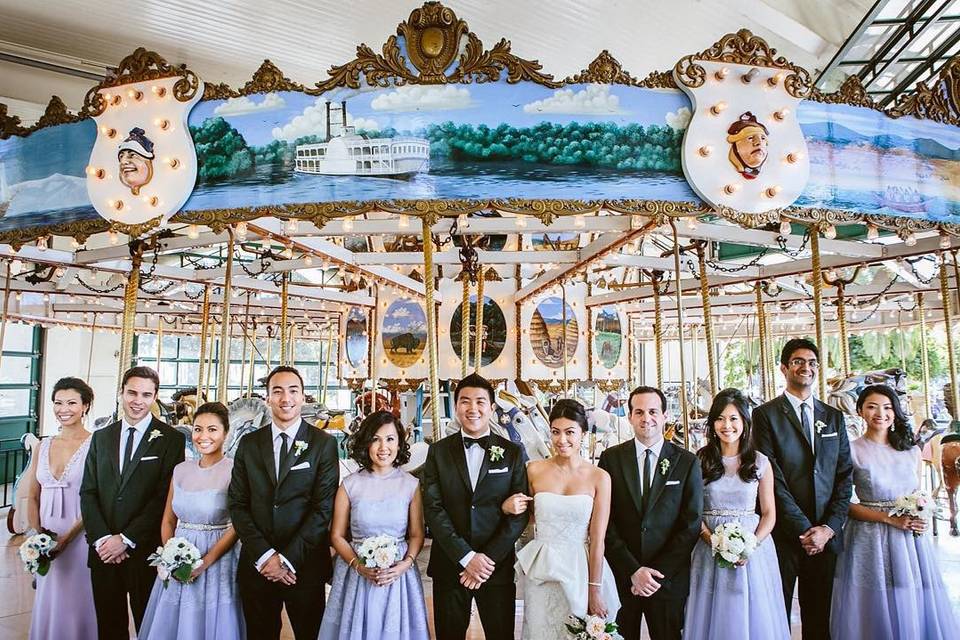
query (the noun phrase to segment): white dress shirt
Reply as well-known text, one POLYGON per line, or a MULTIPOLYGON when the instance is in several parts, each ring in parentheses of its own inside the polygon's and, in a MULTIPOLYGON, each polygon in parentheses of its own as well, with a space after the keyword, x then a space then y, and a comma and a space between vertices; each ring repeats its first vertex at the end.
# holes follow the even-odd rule
MULTIPOLYGON (((464 451, 472 489, 475 490, 479 479, 479 476, 486 450, 479 446, 472 446, 468 448, 464 442, 464 451)), ((461 566, 466 567, 475 554, 475 551, 470 550, 460 561, 461 566)), ((465 436, 461 430, 461 437, 468 437, 476 439, 491 435, 489 429, 482 434, 475 436, 465 436)))
MULTIPOLYGON (((153 416, 149 412, 141 421, 135 424, 130 424, 125 416, 121 419, 121 430, 118 456, 119 468, 121 475, 126 462, 124 455, 128 440, 131 436, 129 430, 132 426, 135 430, 132 435, 133 441, 131 450, 134 457, 144 435, 152 422, 153 416)), ((132 549, 137 545, 134 542, 121 533, 121 537, 125 544, 132 549)), ((99 548, 104 541, 111 537, 111 535, 106 535, 97 540, 94 544, 95 550, 99 550, 99 548)))
POLYGON ((653 457, 649 470, 650 477, 647 479, 651 487, 655 473, 656 465, 659 460, 664 441, 662 437, 655 443, 648 447, 641 442, 636 437, 634 438, 636 449, 636 453, 638 461, 638 471, 641 477, 641 496, 645 485, 642 478, 645 453, 648 449, 653 450, 653 457))
POLYGON ((806 434, 809 438, 811 450, 815 453, 814 420, 814 399, 813 395, 808 396, 804 401, 787 391, 784 391, 784 395, 791 405, 794 410, 800 425, 803 426, 803 421, 802 410, 807 411, 807 422, 809 426, 809 432, 806 434), (805 406, 806 409, 801 408, 805 406))
MULTIPOLYGON (((282 441, 281 434, 285 434, 288 436, 287 443, 288 456, 292 451, 296 437, 300 424, 293 425, 284 430, 280 428, 273 422, 271 426, 273 454, 275 469, 275 477, 279 479, 280 469, 280 456, 282 441)), ((295 569, 291 563, 281 554, 279 554, 275 549, 271 548, 264 553, 255 563, 255 567, 259 572, 263 565, 274 553, 278 553, 280 560, 291 572, 296 573, 295 569)))

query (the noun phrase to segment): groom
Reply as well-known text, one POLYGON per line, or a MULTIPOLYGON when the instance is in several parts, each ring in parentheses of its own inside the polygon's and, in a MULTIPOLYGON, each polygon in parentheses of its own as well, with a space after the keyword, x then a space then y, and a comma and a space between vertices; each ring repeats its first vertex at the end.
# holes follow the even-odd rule
POLYGON ((285 605, 296 638, 313 640, 317 637, 325 606, 325 584, 332 574, 328 537, 334 496, 338 487, 339 469, 336 440, 328 434, 310 425, 300 417, 304 402, 303 381, 295 367, 279 366, 270 371, 266 381, 272 424, 242 438, 237 449, 228 496, 231 519, 242 544, 237 573, 237 578, 248 636, 259 639, 279 638, 281 630, 281 611, 285 605))
POLYGON ((485 636, 499 640, 513 638, 516 589, 514 582, 514 545, 528 522, 528 514, 508 515, 501 512, 501 504, 511 495, 527 491, 527 477, 521 449, 511 441, 490 433, 490 419, 494 404, 494 389, 488 381, 473 373, 459 382, 454 395, 455 411, 461 430, 430 445, 423 473, 423 497, 425 517, 433 538, 427 573, 433 578, 434 620, 438 640, 464 640, 470 622, 471 602, 476 600, 485 636))
POLYGON ((666 397, 655 387, 640 386, 632 391, 628 400, 629 420, 634 430, 635 438, 605 450, 600 458, 599 466, 608 472, 612 480, 611 512, 605 539, 605 554, 614 573, 622 605, 617 618, 620 633, 625 640, 640 640, 642 618, 646 617, 651 640, 680 640, 690 579, 690 557, 701 530, 703 481, 699 461, 695 455, 664 440, 663 433, 666 420, 666 397))
POLYGON ((136 629, 139 631, 157 571, 145 560, 160 546, 160 527, 171 477, 175 466, 184 460, 184 435, 152 416, 150 410, 158 394, 159 376, 151 367, 132 367, 123 374, 121 388, 122 419, 94 433, 86 460, 80 491, 81 513, 90 549, 88 553, 99 639, 128 638, 129 624, 127 602, 128 595, 136 629))
POLYGON ((789 621, 795 584, 799 581, 799 599, 803 639, 829 639, 829 621, 834 572, 837 556, 842 549, 841 531, 846 519, 852 490, 852 464, 848 439, 842 413, 814 398, 812 392, 820 367, 818 347, 809 340, 796 338, 788 341, 782 348, 780 368, 787 382, 784 394, 754 409, 753 416, 757 448, 769 458, 773 470, 777 517, 773 535, 778 557, 786 609, 789 621))

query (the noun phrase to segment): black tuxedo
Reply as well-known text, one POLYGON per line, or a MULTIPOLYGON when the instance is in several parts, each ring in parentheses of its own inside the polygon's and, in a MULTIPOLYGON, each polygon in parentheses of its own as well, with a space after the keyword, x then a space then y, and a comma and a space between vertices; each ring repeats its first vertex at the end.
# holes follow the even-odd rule
POLYGON ((515 589, 514 578, 515 544, 528 522, 528 514, 506 515, 501 510, 502 503, 512 494, 528 491, 523 451, 513 442, 493 434, 489 438, 489 447, 484 455, 475 491, 471 487, 463 439, 459 432, 442 439, 430 446, 424 468, 422 485, 425 518, 433 539, 427 572, 434 580, 434 613, 437 638, 464 638, 469 622, 471 599, 476 598, 482 624, 487 638, 513 638, 515 589), (487 582, 476 591, 468 590, 459 583, 459 574, 464 570, 459 561, 471 551, 485 553, 495 564, 495 570, 487 582), (491 450, 495 445, 503 450, 502 459, 491 461, 491 450))
POLYGON ((125 463, 122 474, 119 465, 122 422, 118 421, 94 433, 86 460, 80 492, 81 511, 89 548, 87 565, 90 569, 100 638, 128 638, 127 593, 136 626, 139 630, 156 574, 155 569, 147 564, 146 558, 160 546, 160 527, 174 467, 184 460, 184 435, 154 417, 142 437, 129 463, 125 463), (102 537, 121 533, 136 546, 128 550, 129 558, 119 564, 103 564, 93 545, 102 537))
POLYGON ((690 584, 690 558, 701 529, 703 485, 701 469, 697 456, 668 442, 664 442, 655 468, 645 511, 642 500, 640 471, 635 439, 604 450, 598 465, 609 473, 612 485, 611 512, 605 540, 605 553, 616 579, 622 605, 617 620, 624 639, 639 638, 642 618, 646 616, 652 639, 680 638, 684 608, 690 584), (631 576, 641 567, 656 569, 665 576, 658 591, 649 598, 631 595, 631 576))
POLYGON ((324 609, 324 584, 332 574, 329 544, 329 530, 335 493, 338 487, 339 469, 336 440, 331 436, 303 421, 296 431, 287 429, 293 437, 286 460, 282 462, 278 478, 274 461, 272 427, 267 425, 243 437, 236 451, 229 493, 229 505, 232 522, 242 543, 237 576, 248 633, 251 638, 279 638, 281 626, 281 610, 285 604, 296 637, 313 639, 317 636, 324 609), (255 564, 269 549, 274 549, 290 562, 295 570, 296 584, 289 586, 269 581, 257 571, 255 564), (299 441, 307 443, 298 456, 295 443, 299 441))
POLYGON ((795 582, 799 576, 799 594, 804 638, 828 638, 830 605, 836 556, 842 549, 842 529, 846 519, 852 488, 852 465, 848 438, 842 413, 814 398, 813 426, 822 423, 818 433, 814 433, 814 453, 795 410, 787 398, 782 395, 753 410, 756 445, 770 460, 774 476, 777 519, 773 534, 779 561, 786 608, 789 619, 795 582), (820 555, 808 556, 803 550, 798 537, 808 529, 818 525, 827 525, 836 533, 820 555))

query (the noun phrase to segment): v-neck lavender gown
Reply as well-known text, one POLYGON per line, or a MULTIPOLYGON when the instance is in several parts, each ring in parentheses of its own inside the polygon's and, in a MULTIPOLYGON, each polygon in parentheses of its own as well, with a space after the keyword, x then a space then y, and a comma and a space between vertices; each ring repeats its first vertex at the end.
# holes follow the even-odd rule
MULTIPOLYGON (((37 591, 32 612, 30 640, 87 640, 98 635, 90 572, 87 566, 88 549, 82 532, 54 559, 46 576, 37 576, 37 591)), ((41 441, 36 476, 41 487, 40 502, 40 526, 61 535, 66 534, 80 516, 79 492, 85 460, 90 444, 89 436, 68 462, 60 478, 56 478, 50 469, 49 452, 52 438, 46 438, 41 441)))

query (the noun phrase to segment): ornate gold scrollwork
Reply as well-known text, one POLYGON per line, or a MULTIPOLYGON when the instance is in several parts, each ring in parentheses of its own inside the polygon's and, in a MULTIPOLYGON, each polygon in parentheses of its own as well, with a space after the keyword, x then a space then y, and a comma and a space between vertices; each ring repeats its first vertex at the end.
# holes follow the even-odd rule
POLYGON ((432 84, 446 82, 445 71, 455 59, 461 39, 469 31, 466 22, 458 18, 453 10, 436 2, 427 2, 421 7, 413 10, 406 21, 397 26, 397 34, 404 38, 410 61, 420 72, 420 81, 432 84))
POLYGON ((777 56, 777 50, 769 45, 763 38, 755 35, 748 29, 741 29, 735 33, 727 34, 711 47, 699 53, 688 55, 679 60, 674 69, 674 74, 677 81, 691 88, 700 87, 706 80, 706 71, 696 61, 712 61, 781 69, 791 72, 784 79, 784 86, 788 93, 797 98, 805 98, 810 92, 812 83, 809 71, 790 62, 784 56, 777 56))
POLYGON ((846 78, 836 92, 825 93, 814 87, 808 97, 809 100, 830 104, 844 104, 852 106, 868 108, 883 111, 866 90, 858 76, 853 75, 846 78))
POLYGON ((0 104, 0 139, 5 139, 12 136, 25 136, 39 129, 51 126, 76 122, 86 118, 85 114, 74 114, 69 111, 59 96, 53 95, 48 103, 43 115, 39 118, 35 124, 29 127, 23 127, 18 116, 8 115, 6 104, 0 104))
POLYGON ((623 379, 597 379, 593 381, 596 384, 597 388, 606 393, 614 392, 619 390, 624 386, 625 382, 623 379))
POLYGON ((64 236, 77 238, 81 243, 93 234, 107 231, 109 227, 108 221, 99 218, 51 225, 28 227, 17 227, 0 233, 0 244, 10 244, 16 251, 27 243, 32 242, 41 237, 52 235, 64 236))
POLYGON ((605 48, 587 67, 579 73, 568 77, 561 82, 565 85, 586 83, 617 84, 650 88, 677 88, 671 72, 651 72, 644 80, 639 80, 624 69, 619 61, 610 54, 605 48))
POLYGON ((136 224, 126 224, 118 222, 113 222, 108 230, 127 235, 132 238, 139 238, 159 227, 163 218, 162 216, 157 216, 142 223, 136 224))
POLYGON ((179 77, 173 88, 173 97, 181 102, 187 102, 195 96, 200 84, 199 78, 183 64, 176 66, 171 65, 158 54, 139 46, 133 53, 122 60, 114 73, 89 90, 84 99, 83 115, 98 116, 106 109, 106 103, 99 90, 133 83, 173 77, 179 77))
POLYGON ((956 55, 943 65, 936 80, 930 86, 925 82, 919 82, 913 91, 899 95, 894 105, 887 113, 893 117, 910 116, 956 125, 960 123, 960 55, 956 55))

